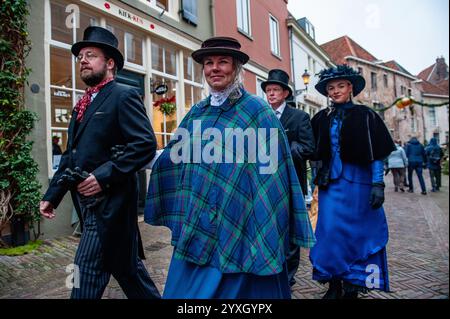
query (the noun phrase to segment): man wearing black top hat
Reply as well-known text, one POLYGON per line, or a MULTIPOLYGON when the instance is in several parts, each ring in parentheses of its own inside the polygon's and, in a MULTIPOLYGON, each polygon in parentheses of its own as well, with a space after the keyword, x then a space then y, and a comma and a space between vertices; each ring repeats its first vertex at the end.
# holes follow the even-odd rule
MULTIPOLYGON (((279 119, 286 133, 290 147, 297 175, 304 195, 307 195, 307 183, 306 162, 307 158, 313 154, 315 143, 309 115, 305 112, 290 106, 292 100, 292 90, 289 85, 289 76, 285 71, 278 69, 274 69, 269 72, 268 80, 261 84, 262 90, 266 93, 268 101, 279 119)), ((294 276, 299 266, 300 250, 298 246, 290 244, 290 253, 287 258, 289 281, 292 287, 295 283, 294 276)))
POLYGON ((116 72, 122 69, 124 62, 123 56, 118 49, 118 40, 111 32, 104 28, 91 26, 85 30, 83 40, 74 44, 71 49, 79 65, 81 78, 88 86, 85 93, 74 108, 69 126, 67 149, 62 156, 60 164, 40 205, 41 214, 47 218, 55 218, 55 210, 68 190, 70 191, 76 209, 83 226, 83 233, 75 256, 74 283, 71 298, 101 298, 111 276, 115 277, 128 298, 159 298, 160 294, 149 276, 141 259, 145 259, 137 222, 137 207, 138 197, 136 172, 152 160, 156 150, 156 139, 138 92, 114 82, 116 72), (113 151, 117 145, 121 145, 120 152, 113 151))

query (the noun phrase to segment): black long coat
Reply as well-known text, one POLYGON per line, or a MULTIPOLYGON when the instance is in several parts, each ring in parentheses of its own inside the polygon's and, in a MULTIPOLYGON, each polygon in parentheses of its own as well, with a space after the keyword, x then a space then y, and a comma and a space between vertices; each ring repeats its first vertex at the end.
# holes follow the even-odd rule
POLYGON ((305 112, 301 110, 293 108, 287 104, 280 118, 280 120, 287 136, 290 147, 297 175, 304 195, 307 195, 307 172, 306 161, 314 152, 315 143, 309 115, 305 112))
MULTIPOLYGON (((67 190, 56 183, 65 169, 79 167, 83 170, 93 174, 101 186, 105 197, 101 203, 92 209, 96 215, 98 231, 103 250, 103 258, 105 269, 115 273, 132 273, 136 271, 137 254, 144 259, 137 221, 138 190, 137 179, 137 172, 154 157, 156 150, 156 139, 141 99, 136 90, 129 88, 112 81, 101 89, 88 108, 81 123, 76 123, 77 112, 73 112, 68 132, 68 142, 67 149, 62 156, 59 168, 55 174, 43 199, 51 202, 55 208, 59 205, 67 190), (111 148, 115 145, 126 145, 124 152, 117 160, 111 160, 111 148)), ((81 220, 78 200, 75 191, 71 191, 72 199, 81 220)))

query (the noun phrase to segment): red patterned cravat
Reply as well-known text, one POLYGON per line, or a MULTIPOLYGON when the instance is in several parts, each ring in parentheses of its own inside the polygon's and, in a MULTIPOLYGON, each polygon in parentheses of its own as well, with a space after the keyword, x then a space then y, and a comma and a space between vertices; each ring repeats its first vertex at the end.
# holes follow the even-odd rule
POLYGON ((95 92, 96 93, 108 83, 113 80, 113 78, 109 78, 104 80, 95 86, 94 87, 90 87, 86 89, 84 94, 81 98, 77 103, 74 109, 77 113, 77 121, 80 122, 82 121, 84 114, 88 106, 90 105, 92 96, 95 92))

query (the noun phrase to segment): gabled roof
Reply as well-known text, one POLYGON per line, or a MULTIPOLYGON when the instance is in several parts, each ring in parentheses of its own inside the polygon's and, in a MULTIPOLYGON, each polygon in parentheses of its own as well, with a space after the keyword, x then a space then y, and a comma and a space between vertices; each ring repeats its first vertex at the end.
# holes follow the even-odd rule
POLYGON ((409 72, 397 62, 394 60, 390 60, 392 61, 385 62, 381 64, 387 67, 398 71, 409 75, 414 76, 409 72))
POLYGON ((436 86, 437 86, 447 94, 445 95, 449 95, 449 79, 445 79, 447 80, 442 80, 442 81, 436 84, 436 86))
POLYGON ((341 37, 323 44, 321 46, 327 53, 331 58, 334 63, 339 64, 343 64, 347 62, 345 59, 346 56, 351 56, 359 58, 367 61, 374 62, 379 60, 358 44, 348 36, 343 36, 341 37))
POLYGON ((428 80, 435 66, 435 64, 432 65, 419 73, 417 76, 419 78, 426 81, 428 80))
POLYGON ((422 83, 422 89, 424 94, 443 95, 447 96, 449 95, 448 88, 448 80, 445 80, 440 83, 447 81, 447 89, 444 88, 433 84, 425 80, 423 80, 422 83))

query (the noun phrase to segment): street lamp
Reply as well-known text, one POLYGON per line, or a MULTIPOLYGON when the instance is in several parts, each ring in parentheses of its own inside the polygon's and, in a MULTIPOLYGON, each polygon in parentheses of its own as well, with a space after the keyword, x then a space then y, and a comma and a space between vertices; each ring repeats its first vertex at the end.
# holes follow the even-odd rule
POLYGON ((303 89, 295 90, 295 96, 300 95, 302 93, 307 91, 309 82, 310 82, 310 75, 307 71, 307 69, 305 69, 305 71, 302 76, 303 82, 305 86, 305 88, 303 89))

